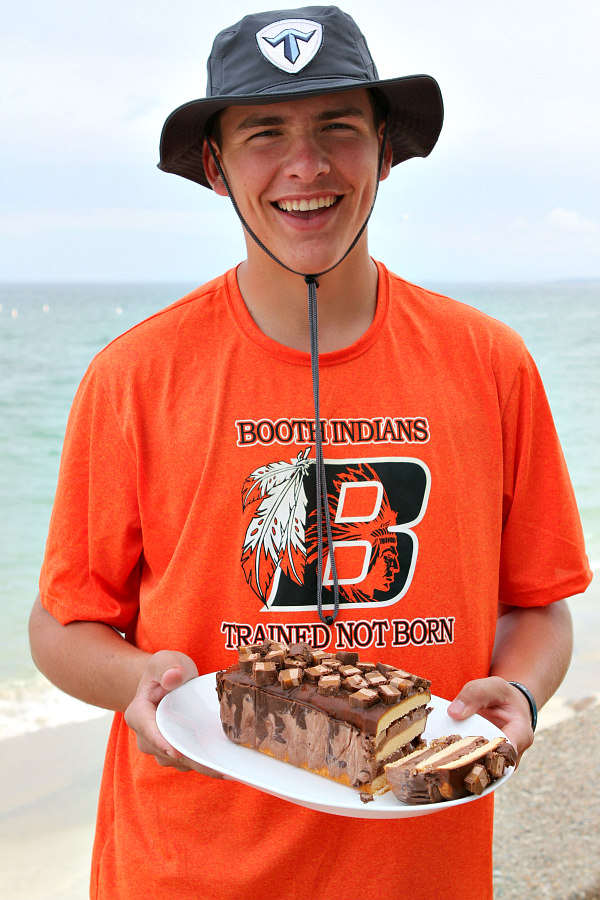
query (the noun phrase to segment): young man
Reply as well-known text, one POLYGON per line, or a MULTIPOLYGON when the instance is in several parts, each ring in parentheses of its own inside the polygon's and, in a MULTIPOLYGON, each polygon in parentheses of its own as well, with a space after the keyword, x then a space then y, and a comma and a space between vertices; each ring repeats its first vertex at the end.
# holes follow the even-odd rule
POLYGON ((293 899, 491 898, 492 796, 424 817, 377 821, 339 817, 300 808, 207 771, 194 774, 156 728, 156 705, 166 693, 192 677, 232 664, 236 645, 270 637, 313 640, 334 650, 370 647, 368 654, 427 676, 458 720, 478 711, 502 727, 521 753, 533 742, 534 712, 557 688, 569 663, 572 633, 565 598, 586 588, 590 578, 572 491, 539 376, 520 338, 503 325, 459 303, 408 284, 369 257, 366 226, 379 182, 398 161, 431 152, 441 128, 442 108, 438 85, 425 75, 380 82, 362 36, 351 19, 332 6, 251 15, 217 37, 209 63, 209 96, 176 109, 164 125, 160 165, 231 198, 246 232, 247 260, 114 341, 93 362, 73 402, 31 636, 34 659, 53 682, 88 702, 116 710, 103 777, 92 872, 92 897, 106 900, 212 898, 293 899))

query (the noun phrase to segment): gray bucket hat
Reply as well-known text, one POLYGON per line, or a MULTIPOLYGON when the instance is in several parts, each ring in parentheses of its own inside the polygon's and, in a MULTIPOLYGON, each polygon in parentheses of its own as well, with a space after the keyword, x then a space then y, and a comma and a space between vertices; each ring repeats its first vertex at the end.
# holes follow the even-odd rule
POLYGON ((425 157, 431 152, 438 138, 443 123, 443 107, 440 89, 435 79, 425 74, 380 80, 365 40, 353 19, 335 6, 311 6, 292 10, 280 10, 249 15, 217 35, 208 62, 207 96, 184 104, 172 112, 165 122, 161 136, 159 169, 182 176, 210 188, 202 162, 202 147, 208 121, 215 113, 229 106, 277 102, 360 88, 376 88, 384 97, 389 110, 388 136, 393 152, 392 166, 413 157, 425 157))

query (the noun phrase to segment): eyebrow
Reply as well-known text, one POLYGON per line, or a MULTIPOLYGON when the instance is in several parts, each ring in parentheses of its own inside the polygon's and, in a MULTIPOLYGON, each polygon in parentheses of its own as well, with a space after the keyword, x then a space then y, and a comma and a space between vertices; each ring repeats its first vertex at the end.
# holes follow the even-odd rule
MULTIPOLYGON (((236 127, 234 132, 238 133, 258 127, 266 128, 279 126, 285 124, 286 118, 284 115, 266 115, 252 114, 245 118, 236 127)), ((316 121, 329 121, 344 118, 365 118, 365 113, 360 107, 354 106, 347 106, 337 108, 324 110, 316 116, 316 121)))
POLYGON ((365 118, 365 113, 360 107, 354 106, 346 106, 323 111, 317 118, 318 121, 326 121, 341 118, 365 118))

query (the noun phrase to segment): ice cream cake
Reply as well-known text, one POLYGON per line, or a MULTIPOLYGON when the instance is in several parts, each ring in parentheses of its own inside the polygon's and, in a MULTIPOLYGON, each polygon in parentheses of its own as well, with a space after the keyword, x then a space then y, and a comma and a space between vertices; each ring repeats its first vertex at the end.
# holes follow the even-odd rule
POLYGON ((424 746, 421 736, 429 715, 430 681, 387 664, 361 661, 357 652, 341 651, 333 655, 304 643, 290 645, 269 641, 262 644, 239 647, 239 662, 216 674, 222 727, 229 740, 370 794, 388 790, 384 766, 424 746))
POLYGON ((506 769, 515 765, 517 757, 514 747, 502 735, 489 740, 481 736, 460 737, 456 734, 432 740, 427 747, 418 749, 402 759, 386 764, 385 771, 390 787, 397 798, 405 803, 418 804, 447 801, 474 794, 480 795, 487 785, 503 775, 506 769))

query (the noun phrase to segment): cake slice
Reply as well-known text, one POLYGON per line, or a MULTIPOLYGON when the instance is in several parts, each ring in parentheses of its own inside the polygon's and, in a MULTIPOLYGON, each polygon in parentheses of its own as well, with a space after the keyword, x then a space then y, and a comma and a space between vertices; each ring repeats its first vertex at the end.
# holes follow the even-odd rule
POLYGON ((361 662, 358 653, 342 651, 332 656, 305 643, 290 645, 269 641, 259 645, 239 647, 239 663, 217 673, 217 688, 222 726, 229 740, 370 794, 388 790, 384 766, 423 746, 421 734, 425 730, 431 697, 429 680, 382 663, 361 662))
POLYGON ((452 800, 472 794, 481 794, 487 785, 503 775, 507 768, 515 765, 517 757, 514 747, 502 735, 489 740, 481 736, 460 737, 456 734, 431 741, 428 747, 420 748, 402 759, 386 764, 385 771, 388 782, 395 796, 404 803, 419 804, 452 800))

